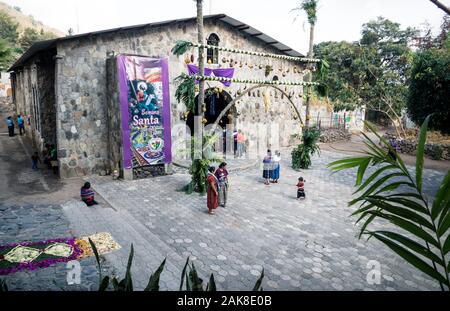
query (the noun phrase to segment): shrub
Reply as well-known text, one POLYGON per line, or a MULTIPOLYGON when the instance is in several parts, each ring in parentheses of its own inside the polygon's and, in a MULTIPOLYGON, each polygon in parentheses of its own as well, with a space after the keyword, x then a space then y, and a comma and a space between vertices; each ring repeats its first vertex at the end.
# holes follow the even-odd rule
POLYGON ((303 143, 296 148, 292 151, 292 165, 293 169, 308 169, 311 165, 311 156, 315 154, 320 152, 320 147, 316 144, 320 136, 320 130, 317 126, 313 126, 305 129, 303 133, 302 138, 303 143))

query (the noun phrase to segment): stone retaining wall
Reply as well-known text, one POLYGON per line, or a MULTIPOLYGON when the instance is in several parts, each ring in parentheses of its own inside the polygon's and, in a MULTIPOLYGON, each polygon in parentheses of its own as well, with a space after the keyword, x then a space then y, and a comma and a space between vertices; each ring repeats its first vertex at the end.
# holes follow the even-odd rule
POLYGON ((342 141, 349 141, 351 137, 351 135, 348 130, 343 129, 339 128, 340 129, 336 129, 330 128, 332 129, 323 129, 321 130, 321 134, 319 140, 319 142, 326 143, 330 143, 342 141))
MULTIPOLYGON (((426 143, 425 146, 425 155, 429 157, 434 160, 450 160, 450 144, 426 143)), ((410 139, 397 139, 397 152, 412 155, 416 155, 417 147, 417 141, 410 139)), ((386 133, 383 137, 388 140, 393 136, 386 133)))

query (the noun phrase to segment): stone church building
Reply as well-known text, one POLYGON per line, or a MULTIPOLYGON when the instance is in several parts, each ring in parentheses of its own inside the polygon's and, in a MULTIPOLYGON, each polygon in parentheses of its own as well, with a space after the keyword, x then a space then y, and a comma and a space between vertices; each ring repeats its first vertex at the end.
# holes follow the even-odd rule
MULTIPOLYGON (((14 103, 18 112, 30 117, 29 132, 37 150, 42 150, 45 143, 56 144, 58 153, 59 173, 62 178, 87 175, 110 170, 107 100, 108 92, 106 67, 107 59, 119 54, 141 55, 168 59, 171 125, 191 122, 185 114, 186 107, 175 100, 176 83, 174 79, 182 73, 187 73, 186 63, 197 63, 197 52, 194 48, 184 56, 178 57, 172 55, 171 50, 178 40, 197 41, 196 18, 188 18, 87 33, 40 42, 33 45, 10 69, 14 103)), ((221 121, 221 125, 230 124, 248 134, 255 129, 256 124, 279 124, 279 139, 282 146, 290 145, 293 134, 299 133, 300 122, 293 106, 302 112, 303 86, 262 87, 246 93, 252 84, 233 83, 228 88, 217 82, 207 82, 206 89, 221 88, 217 95, 218 103, 214 113, 216 117, 228 103, 239 95, 245 94, 221 121), (262 98, 268 94, 270 98, 270 105, 262 98)), ((204 16, 205 38, 209 44, 232 48, 301 57, 303 55, 252 27, 228 16, 222 14, 204 16)), ((207 68, 235 68, 234 78, 246 79, 303 81, 303 64, 285 60, 280 60, 214 50, 207 50, 207 68)), ((207 123, 214 122, 213 118, 208 117, 207 123)))

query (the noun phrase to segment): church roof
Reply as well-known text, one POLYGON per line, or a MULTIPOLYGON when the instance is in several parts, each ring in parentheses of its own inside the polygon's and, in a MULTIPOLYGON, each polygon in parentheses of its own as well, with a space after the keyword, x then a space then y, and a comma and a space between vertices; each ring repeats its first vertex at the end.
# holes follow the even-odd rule
MULTIPOLYGON (((70 40, 104 34, 131 31, 146 28, 159 27, 182 22, 189 22, 196 21, 196 17, 192 17, 190 18, 178 19, 152 23, 130 26, 86 33, 43 41, 36 42, 18 59, 8 71, 13 71, 24 65, 29 59, 33 57, 36 53, 50 49, 55 48, 57 43, 70 40)), ((231 17, 224 14, 216 14, 214 15, 208 15, 204 16, 204 20, 218 20, 247 35, 261 41, 267 45, 277 50, 282 54, 290 56, 302 57, 305 56, 280 42, 252 27, 231 17)))

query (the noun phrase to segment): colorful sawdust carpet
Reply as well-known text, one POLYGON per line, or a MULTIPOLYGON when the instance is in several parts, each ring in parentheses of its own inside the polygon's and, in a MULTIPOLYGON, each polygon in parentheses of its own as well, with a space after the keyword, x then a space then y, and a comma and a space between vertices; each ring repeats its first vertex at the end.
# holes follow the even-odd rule
POLYGON ((28 242, 16 243, 5 245, 0 245, 0 275, 5 275, 17 272, 23 270, 34 270, 38 268, 44 268, 60 262, 66 262, 92 256, 94 255, 89 243, 89 238, 93 241, 100 255, 105 254, 120 249, 120 245, 116 243, 109 233, 99 233, 88 237, 78 238, 64 238, 35 242, 28 242))

